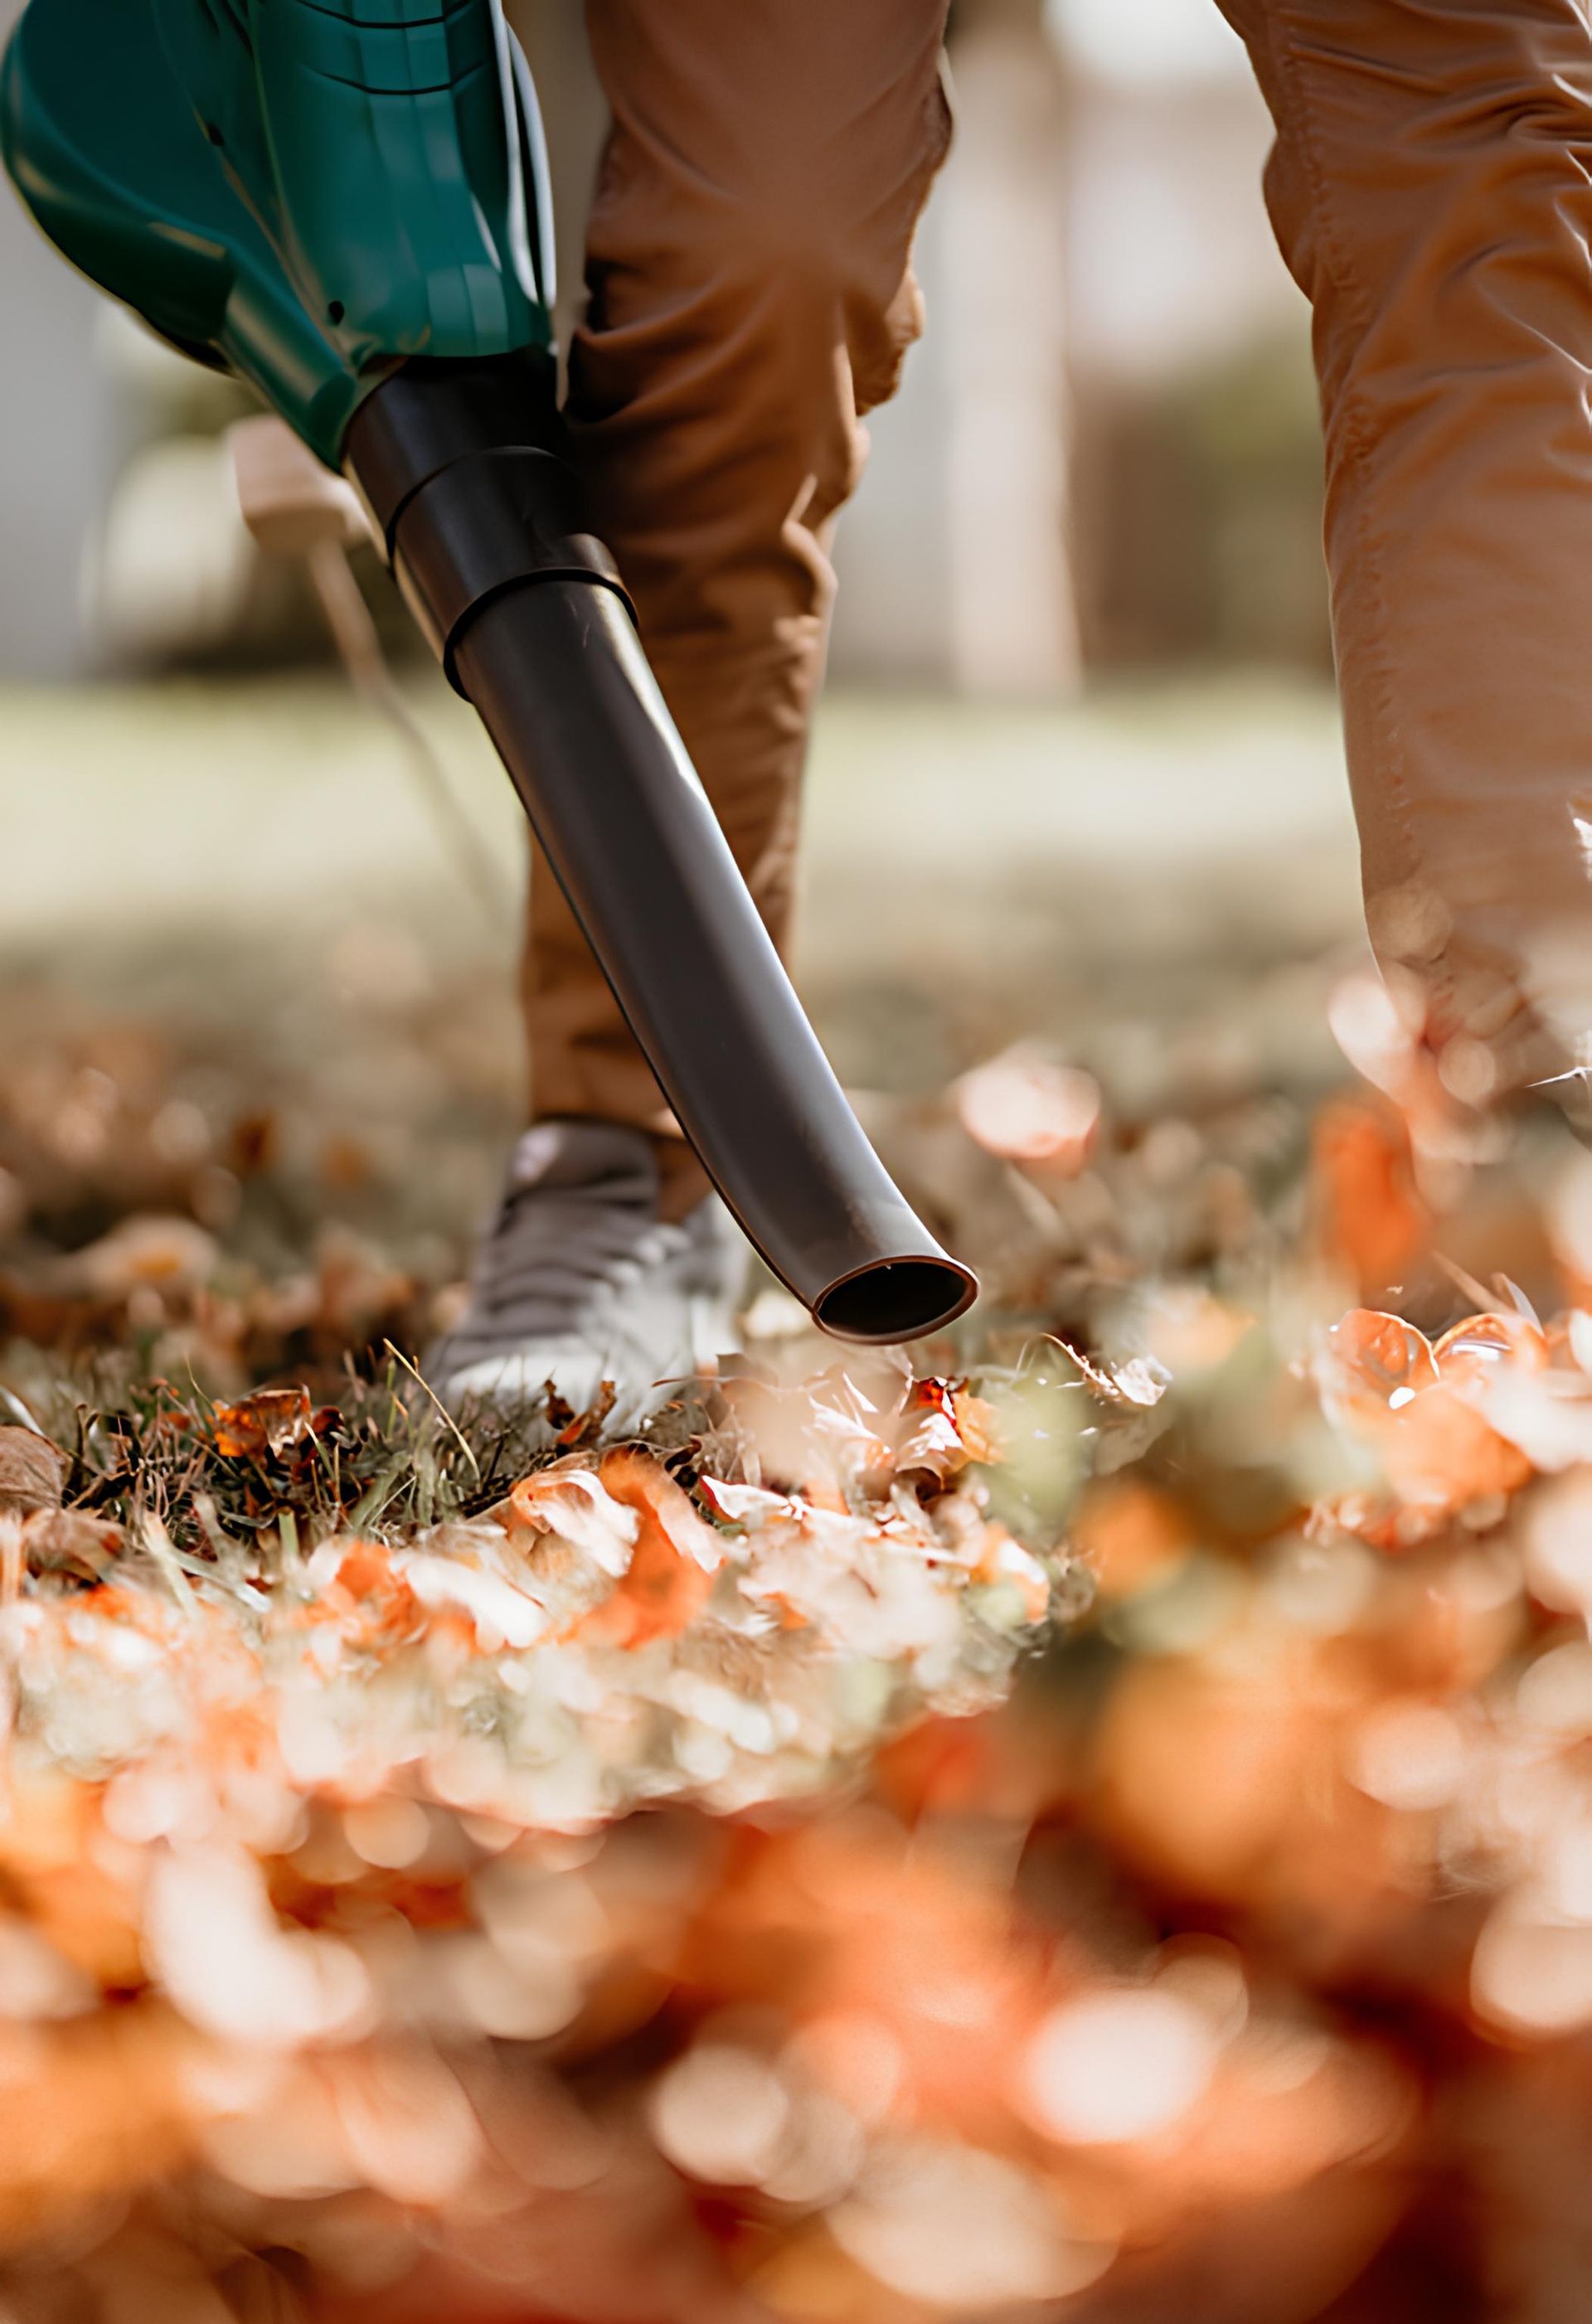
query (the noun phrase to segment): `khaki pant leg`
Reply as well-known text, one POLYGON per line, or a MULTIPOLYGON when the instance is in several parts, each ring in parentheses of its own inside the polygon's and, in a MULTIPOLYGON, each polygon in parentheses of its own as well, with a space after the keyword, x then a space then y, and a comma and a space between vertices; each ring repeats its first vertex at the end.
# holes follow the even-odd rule
MULTIPOLYGON (((791 901, 800 775, 833 590, 827 541, 833 515, 857 484, 867 444, 860 416, 891 392, 922 315, 910 263, 914 230, 950 131, 938 71, 945 0, 588 0, 587 28, 613 119, 588 235, 589 311, 571 346, 569 410, 599 521, 638 606, 643 639, 668 704, 775 940, 786 936, 791 901)), ((525 982, 534 1112, 631 1120, 674 1139, 672 1119, 544 862, 535 862, 525 982)), ((666 1144, 679 1208, 704 1183, 683 1147, 666 1144)))
POLYGON ((1427 983, 1437 1039, 1463 1039, 1462 1094, 1482 1095, 1585 1059, 1592 1005, 1592 41, 1582 0, 1220 0, 1248 47, 1277 128, 1265 190, 1283 254, 1312 304, 1326 442, 1326 541, 1338 659, 1371 935, 1385 968, 1400 963, 1427 983))

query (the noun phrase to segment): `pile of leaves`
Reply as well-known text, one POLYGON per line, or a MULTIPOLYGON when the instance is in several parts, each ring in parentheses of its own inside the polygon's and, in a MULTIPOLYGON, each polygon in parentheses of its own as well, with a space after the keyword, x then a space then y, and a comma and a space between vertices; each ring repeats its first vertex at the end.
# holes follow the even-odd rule
POLYGON ((942 1097, 873 1104, 870 1122, 918 1200, 985 1274, 986 1301, 963 1334, 904 1361, 825 1350, 771 1287, 753 1300, 745 1360, 679 1389, 642 1438, 613 1442, 603 1411, 443 1416, 416 1373, 456 1296, 465 1205, 403 1217, 376 1164, 312 1263, 302 1257, 347 1181, 271 1146, 255 1074, 179 1095, 181 1047, 131 1096, 102 1060, 130 1036, 89 1025, 99 1143, 51 1127, 84 1093, 58 1027, 49 1085, 0 1055, 5 1413, 0 1416, 0 2301, 23 2324, 419 2318, 893 2324, 1054 2315, 1097 2324, 1399 2324, 1477 2316, 1553 2324, 1592 2301, 1582 2196, 1592 2147, 1592 1167, 1548 1119, 1477 1125, 1436 1102, 1385 1027, 1376 1087, 1349 1082, 1300 1035, 1325 996, 1297 979, 1201 1025, 1105 1024, 1069 1043, 977 1057, 942 1097))
POLYGON ((968 1391, 876 1365, 866 1383, 849 1371, 796 1392, 726 1390, 668 1462, 643 1443, 565 1452, 503 1486, 468 1440, 440 1415, 412 1464, 428 1471, 394 1509, 393 1442, 297 1392, 268 1389, 199 1416, 163 1389, 130 1465, 97 1472, 92 1455, 106 1433, 120 1462, 128 1438, 95 1415, 73 1464, 26 1429, 0 1431, 0 1497, 13 1508, 6 1541, 19 1589, 9 1616, 13 1697, 23 1738, 39 1738, 45 1764, 111 1783, 133 1766, 202 1766, 224 1792, 238 1750, 253 1785, 275 1782, 285 1819, 307 1784, 366 1794, 405 1789, 419 1768, 433 1794, 529 1830, 584 1831, 648 1804, 684 1797, 722 1811, 821 1791, 895 1726, 930 1705, 971 1711, 1004 1694, 1017 1649, 1049 1609, 1050 1571, 991 1517, 970 1466, 989 1424, 968 1391), (759 1482, 776 1443, 801 1483, 759 1482), (69 1507, 52 1498, 85 1474, 95 1481, 69 1507), (119 1502, 124 1519, 93 1514, 95 1499, 119 1502))

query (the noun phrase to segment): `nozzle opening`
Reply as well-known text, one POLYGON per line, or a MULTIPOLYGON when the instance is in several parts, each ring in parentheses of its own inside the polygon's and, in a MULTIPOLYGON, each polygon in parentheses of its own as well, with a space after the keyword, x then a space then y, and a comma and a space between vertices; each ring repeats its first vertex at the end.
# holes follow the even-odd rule
POLYGON ((977 1293, 977 1282, 967 1271, 950 1262, 915 1259, 874 1263, 841 1280, 823 1294, 813 1311, 820 1326, 836 1336, 852 1341, 889 1344, 914 1339, 947 1325, 968 1309, 977 1293))

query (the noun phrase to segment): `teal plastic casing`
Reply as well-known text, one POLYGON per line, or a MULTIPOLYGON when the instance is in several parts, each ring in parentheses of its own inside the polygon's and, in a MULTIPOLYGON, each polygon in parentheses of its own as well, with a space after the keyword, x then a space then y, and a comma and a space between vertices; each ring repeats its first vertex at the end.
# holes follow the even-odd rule
POLYGON ((346 423, 366 392, 409 356, 479 358, 551 345, 546 165, 534 92, 497 0, 29 0, 0 69, 0 152, 23 198, 47 235, 74 264, 186 353, 244 377, 329 466, 338 466, 346 423))

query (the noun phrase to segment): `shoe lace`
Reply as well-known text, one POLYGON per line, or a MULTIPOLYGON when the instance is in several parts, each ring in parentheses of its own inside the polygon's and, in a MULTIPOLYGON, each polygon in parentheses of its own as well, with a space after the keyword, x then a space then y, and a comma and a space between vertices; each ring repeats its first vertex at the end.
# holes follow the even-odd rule
POLYGON ((552 1336, 566 1331, 590 1330, 595 1310, 609 1306, 649 1271, 682 1252, 689 1239, 678 1225, 639 1217, 635 1210, 600 1202, 550 1203, 520 1195, 507 1203, 483 1250, 476 1280, 477 1296, 497 1328, 552 1336))

